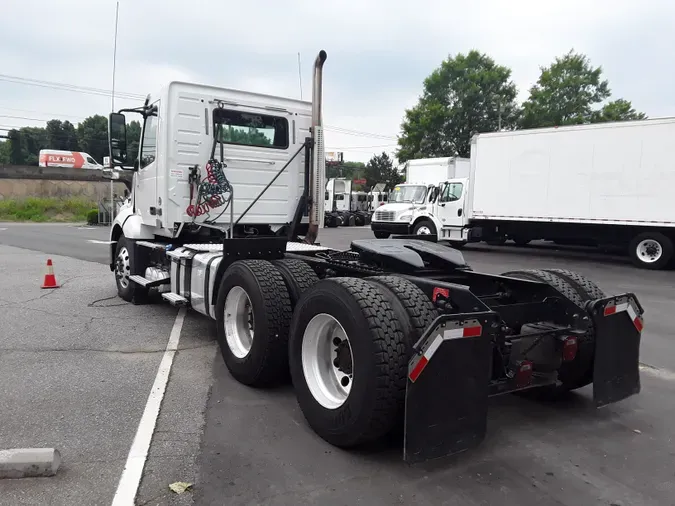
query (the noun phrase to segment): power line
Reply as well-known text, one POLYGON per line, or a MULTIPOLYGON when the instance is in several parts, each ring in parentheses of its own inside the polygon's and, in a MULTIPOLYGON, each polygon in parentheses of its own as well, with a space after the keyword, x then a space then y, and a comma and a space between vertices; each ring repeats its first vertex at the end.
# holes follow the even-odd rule
POLYGON ((326 125, 325 129, 332 132, 337 133, 348 135, 365 137, 377 139, 393 140, 397 140, 397 137, 393 136, 386 135, 360 131, 326 125))
POLYGON ((363 149, 376 148, 395 147, 399 144, 380 144, 382 145, 359 146, 336 147, 328 147, 324 149, 331 151, 336 150, 334 151, 341 150, 352 150, 363 149))
POLYGON ((85 117, 81 116, 60 113, 46 112, 42 111, 32 110, 2 106, 0 106, 0 109, 29 113, 52 116, 52 118, 67 117, 79 119, 86 119, 85 117))
MULTIPOLYGON (((111 96, 113 91, 104 89, 74 85, 65 83, 54 82, 20 77, 3 74, 0 74, 0 81, 46 88, 57 89, 57 90, 102 96, 111 96)), ((116 97, 131 100, 143 100, 146 96, 125 92, 119 92, 115 92, 116 97)))

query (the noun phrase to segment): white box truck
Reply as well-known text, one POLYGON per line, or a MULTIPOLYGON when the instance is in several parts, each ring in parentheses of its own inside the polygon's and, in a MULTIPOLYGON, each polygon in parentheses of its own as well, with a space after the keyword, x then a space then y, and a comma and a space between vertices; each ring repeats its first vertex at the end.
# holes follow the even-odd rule
POLYGON ((480 134, 473 137, 471 149, 471 168, 469 177, 448 181, 437 193, 438 198, 422 213, 416 213, 413 225, 414 233, 436 233, 439 239, 449 240, 455 245, 481 240, 498 243, 510 239, 522 246, 532 240, 549 240, 561 244, 616 246, 625 248, 637 266, 654 269, 664 268, 672 258, 675 238, 675 200, 672 195, 675 172, 675 118, 646 120, 480 134))
POLYGON ((429 203, 430 190, 448 179, 468 177, 470 170, 470 160, 465 158, 443 157, 411 160, 399 167, 406 172, 406 182, 395 186, 389 195, 387 204, 378 207, 371 220, 371 228, 376 238, 387 238, 392 234, 410 234, 413 215, 415 211, 429 203))

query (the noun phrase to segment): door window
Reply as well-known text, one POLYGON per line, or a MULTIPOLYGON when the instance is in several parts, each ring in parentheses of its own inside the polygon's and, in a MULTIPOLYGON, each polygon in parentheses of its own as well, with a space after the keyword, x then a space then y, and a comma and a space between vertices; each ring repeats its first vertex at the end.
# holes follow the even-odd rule
POLYGON ((142 142, 139 165, 141 169, 142 169, 155 161, 157 149, 157 115, 152 115, 146 118, 142 142))
POLYGON ((445 187, 441 196, 440 202, 451 202, 459 200, 461 198, 463 187, 463 183, 448 183, 445 187))

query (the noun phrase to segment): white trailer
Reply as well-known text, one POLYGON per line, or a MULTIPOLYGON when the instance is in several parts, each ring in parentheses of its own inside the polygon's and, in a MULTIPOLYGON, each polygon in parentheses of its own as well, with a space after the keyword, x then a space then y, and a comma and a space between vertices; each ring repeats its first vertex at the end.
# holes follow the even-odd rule
POLYGON ((410 232, 414 213, 425 207, 429 202, 432 189, 451 178, 467 177, 470 169, 470 159, 445 157, 410 160, 401 166, 406 173, 406 182, 395 186, 389 195, 387 203, 377 208, 372 216, 371 228, 376 238, 387 238, 392 234, 406 234, 410 232))
POLYGON ((675 118, 647 120, 481 134, 474 136, 471 147, 471 168, 469 177, 449 180, 425 215, 417 214, 412 229, 426 229, 457 245, 483 240, 500 244, 509 239, 522 246, 532 240, 550 240, 562 244, 617 246, 625 249, 637 266, 654 269, 664 268, 673 257, 675 234, 675 201, 671 194, 675 173, 675 118))
POLYGON ((478 444, 486 434, 488 396, 537 388, 543 397, 594 383, 594 399, 598 407, 639 393, 639 346, 643 310, 631 293, 608 297, 590 282, 570 272, 521 271, 495 276, 469 270, 460 252, 425 240, 357 240, 346 250, 334 250, 315 243, 324 215, 324 162, 321 96, 322 69, 327 54, 322 51, 315 60, 312 103, 193 84, 173 83, 147 98, 143 106, 110 114, 109 143, 113 167, 133 172, 132 197, 111 226, 111 267, 120 298, 140 305, 155 293, 173 305, 187 307, 215 320, 219 348, 230 375, 242 384, 260 387, 292 380, 297 402, 310 427, 330 444, 346 448, 370 442, 402 428, 404 459, 413 463, 461 452, 478 444), (125 112, 141 114, 143 125, 138 160, 127 160, 125 112))

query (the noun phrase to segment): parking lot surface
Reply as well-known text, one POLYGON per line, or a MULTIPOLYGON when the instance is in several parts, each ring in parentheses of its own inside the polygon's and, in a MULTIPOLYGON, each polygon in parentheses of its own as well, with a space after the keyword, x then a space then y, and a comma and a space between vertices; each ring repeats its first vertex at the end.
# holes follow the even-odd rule
MULTIPOLYGON (((674 272, 651 272, 635 269, 624 259, 582 250, 564 250, 538 245, 527 248, 468 247, 462 252, 474 269, 497 273, 518 268, 563 267, 591 276, 607 293, 634 291, 646 310, 641 352, 643 393, 598 411, 590 405, 591 388, 584 388, 558 404, 543 404, 511 396, 491 399, 487 440, 476 449, 429 465, 410 467, 401 462, 401 441, 388 441, 371 448, 348 452, 329 446, 309 429, 296 404, 290 385, 266 391, 244 387, 230 377, 215 346, 213 323, 188 311, 139 489, 138 504, 293 504, 416 504, 664 505, 675 504, 675 428, 671 422, 675 414, 675 321, 674 272), (167 489, 174 480, 195 483, 193 491, 177 496, 167 489)), ((107 261, 107 231, 101 227, 1 225, 0 248, 0 447, 55 446, 62 452, 63 466, 53 478, 0 481, 0 504, 111 504, 178 311, 161 303, 135 307, 118 300, 107 261), (61 288, 51 291, 39 289, 47 257, 52 257, 61 288), (68 239, 50 243, 50 235, 68 239)), ((322 230, 319 240, 329 247, 347 248, 352 239, 372 237, 368 228, 322 230)))

